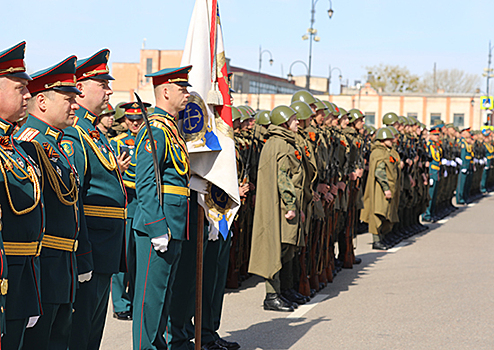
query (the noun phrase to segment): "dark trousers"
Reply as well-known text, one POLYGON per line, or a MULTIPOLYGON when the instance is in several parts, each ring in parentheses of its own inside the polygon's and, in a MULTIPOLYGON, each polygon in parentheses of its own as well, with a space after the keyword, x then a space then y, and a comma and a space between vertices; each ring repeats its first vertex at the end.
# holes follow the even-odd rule
POLYGON ((182 247, 182 241, 172 239, 169 243, 168 249, 165 253, 161 253, 154 250, 149 237, 136 235, 136 242, 137 261, 136 286, 133 311, 133 324, 132 328, 133 338, 133 348, 141 350, 168 349, 165 336, 172 295, 172 286, 174 281, 177 269, 177 265, 180 258, 182 247))
POLYGON ((38 320, 34 327, 26 329, 24 337, 24 344, 22 348, 24 350, 40 350, 44 349, 49 350, 66 350, 69 345, 69 341, 72 328, 72 303, 62 304, 58 304, 42 303, 43 314, 38 320))
POLYGON ((73 322, 73 326, 70 341, 70 350, 74 350, 99 349, 103 333, 105 323, 109 297, 111 274, 107 274, 93 273, 91 280, 79 284, 74 305, 73 322))
POLYGON ((7 320, 6 323, 6 333, 1 339, 1 348, 4 350, 19 350, 22 348, 24 335, 25 334, 26 326, 28 322, 28 317, 23 319, 7 320))

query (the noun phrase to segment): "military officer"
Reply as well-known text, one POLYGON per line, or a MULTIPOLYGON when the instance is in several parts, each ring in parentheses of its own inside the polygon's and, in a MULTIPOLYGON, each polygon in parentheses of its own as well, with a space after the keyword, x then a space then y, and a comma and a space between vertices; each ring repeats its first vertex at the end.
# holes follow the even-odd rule
POLYGON ((24 61, 25 41, 1 52, 0 53, 0 167, 2 184, 0 188, 1 224, 3 243, 0 239, 0 258, 1 262, 0 277, 0 303, 1 327, 4 334, 1 340, 2 349, 20 349, 26 326, 32 327, 41 313, 40 290, 39 257, 45 222, 40 184, 36 170, 37 165, 31 160, 12 135, 18 119, 25 116, 28 100, 31 96, 27 88, 28 82, 32 79, 26 72, 24 61))
MULTIPOLYGON (((121 104, 120 108, 124 109, 125 113, 123 117, 128 130, 113 138, 110 142, 113 149, 118 156, 124 153, 128 155, 124 162, 129 165, 121 168, 123 181, 127 194, 127 213, 126 232, 127 262, 128 272, 121 272, 112 276, 112 286, 111 290, 112 296, 114 317, 121 320, 128 320, 132 319, 132 303, 134 294, 135 272, 135 244, 134 231, 132 228, 132 223, 137 205, 135 186, 135 168, 136 164, 135 151, 135 139, 140 128, 143 122, 143 115, 138 103, 133 102, 121 104)), ((148 103, 143 104, 147 108, 152 105, 148 103)))
POLYGON ((301 164, 302 150, 297 147, 295 139, 298 123, 296 111, 286 106, 277 106, 271 113, 271 124, 268 128, 268 140, 264 146, 260 159, 257 185, 259 192, 265 194, 256 201, 257 208, 254 214, 254 222, 251 255, 249 265, 249 272, 264 277, 266 281, 266 297, 264 301, 264 309, 269 310, 290 312, 294 310, 293 305, 281 296, 280 271, 284 264, 292 260, 295 252, 295 247, 300 243, 299 226, 306 218, 301 210, 302 181, 304 172, 301 164))
POLYGON ((72 325, 72 304, 75 299, 77 284, 77 275, 75 250, 77 250, 80 218, 78 204, 78 176, 61 145, 64 129, 73 125, 75 112, 79 107, 75 99, 80 92, 75 86, 75 56, 71 56, 53 66, 33 74, 29 87, 32 97, 28 103, 29 118, 19 131, 17 139, 32 158, 36 159, 40 170, 46 217, 46 230, 43 240, 43 247, 40 258, 41 264, 41 297, 43 313, 35 326, 26 330, 22 349, 67 349, 72 325))
POLYGON ((473 164, 473 150, 471 136, 469 127, 461 130, 460 135, 461 135, 460 144, 460 156, 457 161, 460 165, 460 172, 458 176, 458 181, 456 193, 456 203, 459 205, 463 205, 468 204, 469 196, 469 186, 470 178, 472 174, 473 164))
POLYGON ((136 287, 133 314, 133 339, 134 349, 167 349, 167 342, 164 336, 167 325, 173 284, 182 247, 182 242, 188 238, 187 224, 188 220, 189 184, 189 159, 185 142, 176 124, 179 112, 185 108, 190 95, 188 91, 188 73, 193 66, 164 69, 148 75, 153 81, 156 104, 154 112, 150 117, 151 130, 156 144, 152 146, 147 128, 142 128, 136 139, 136 192, 138 200, 133 226, 136 232, 136 287), (158 194, 156 183, 154 167, 158 168, 162 184, 158 194), (158 163, 153 165, 152 147, 155 147, 158 163), (160 203, 161 196, 163 205, 160 203))
POLYGON ((103 49, 88 58, 77 61, 76 72, 76 87, 83 93, 75 98, 80 106, 76 113, 74 126, 66 129, 62 145, 79 175, 84 214, 88 235, 88 244, 81 243, 77 252, 78 278, 80 283, 74 304, 73 325, 69 349, 95 349, 99 347, 103 333, 109 296, 111 276, 115 273, 126 270, 125 257, 125 240, 126 194, 117 163, 123 160, 123 156, 117 158, 106 139, 96 127, 99 115, 107 108, 110 95, 113 93, 108 82, 113 79, 109 73, 108 67, 109 49, 103 49))
POLYGON ((439 142, 440 134, 440 129, 436 127, 432 127, 430 131, 430 139, 427 144, 427 148, 431 159, 429 167, 429 191, 430 201, 428 206, 425 212, 422 216, 423 221, 428 222, 435 220, 436 211, 435 213, 437 195, 438 183, 440 180, 440 166, 443 152, 441 146, 439 142))
POLYGON ((485 154, 484 165, 483 163, 484 169, 482 175, 481 181, 481 185, 480 187, 481 193, 485 194, 488 192, 487 183, 488 177, 489 179, 492 164, 492 160, 494 157, 494 148, 490 141, 491 131, 485 128, 482 132, 483 140, 483 144, 485 148, 485 154))

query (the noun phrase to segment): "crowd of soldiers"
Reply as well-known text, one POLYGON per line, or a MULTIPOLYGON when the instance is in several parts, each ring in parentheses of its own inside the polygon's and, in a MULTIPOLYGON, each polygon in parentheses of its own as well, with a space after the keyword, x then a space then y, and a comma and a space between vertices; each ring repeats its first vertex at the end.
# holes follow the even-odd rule
POLYGON ((384 114, 380 130, 365 124, 365 115, 357 109, 346 110, 330 102, 320 100, 304 89, 293 94, 290 106, 279 106, 270 111, 263 110, 256 112, 248 106, 233 107, 233 122, 235 134, 239 186, 242 204, 234 225, 227 284, 227 288, 236 288, 252 273, 265 278, 266 290, 264 310, 293 311, 299 304, 304 304, 337 275, 342 268, 351 268, 362 261, 354 254, 356 234, 363 232, 373 233, 373 249, 387 250, 402 240, 427 229, 423 222, 434 222, 444 217, 461 205, 465 205, 478 195, 486 193, 493 185, 492 161, 494 157, 493 135, 488 128, 482 132, 471 132, 469 128, 459 129, 453 125, 440 122, 429 130, 414 117, 404 117, 392 112, 384 114), (452 202, 456 192, 456 207, 452 202))
POLYGON ((133 349, 192 349, 199 336, 194 330, 195 261, 197 236, 204 241, 204 273, 201 347, 206 350, 236 350, 241 346, 218 336, 225 285, 234 289, 251 273, 266 278, 265 310, 290 311, 309 300, 341 270, 362 262, 354 253, 354 238, 366 223, 374 238, 373 249, 386 250, 401 240, 427 228, 421 222, 435 221, 454 210, 452 199, 456 192, 456 205, 467 205, 475 195, 488 192, 493 184, 492 160, 494 156, 493 136, 488 129, 481 133, 455 129, 452 125, 437 125, 429 131, 415 119, 385 114, 381 130, 365 126, 365 116, 357 109, 344 110, 303 90, 293 94, 291 105, 255 113, 249 106, 231 107, 235 134, 239 193, 243 203, 229 235, 210 241, 207 226, 198 233, 198 193, 189 189, 190 167, 187 145, 176 120, 190 99, 188 76, 191 66, 163 69, 145 76, 152 79, 156 103, 153 111, 146 120, 148 104, 140 101, 121 104, 123 122, 116 128, 112 126, 115 111, 109 103, 112 77, 108 70, 109 49, 104 49, 83 60, 73 55, 43 70, 27 75, 24 61, 25 41, 0 53, 0 207, 0 308, 1 344, 4 349, 97 349, 101 344, 111 286, 115 318, 132 321, 133 349))

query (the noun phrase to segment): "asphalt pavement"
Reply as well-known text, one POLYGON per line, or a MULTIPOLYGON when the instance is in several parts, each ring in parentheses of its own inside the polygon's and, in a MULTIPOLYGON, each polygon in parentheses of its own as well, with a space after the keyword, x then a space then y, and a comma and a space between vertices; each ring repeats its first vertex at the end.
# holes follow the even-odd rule
MULTIPOLYGON (((239 290, 226 290, 220 334, 226 340, 239 342, 243 350, 320 349, 363 349, 367 350, 402 349, 459 349, 494 349, 494 196, 488 196, 460 209, 438 223, 429 224, 429 229, 401 243, 390 251, 375 251, 371 249, 372 237, 368 234, 358 235, 356 254, 362 259, 362 263, 339 273, 332 284, 328 284, 310 303, 299 307, 294 313, 282 313, 263 310, 262 306, 265 290, 261 279, 254 276, 244 282, 239 290)), ((131 350, 131 321, 116 321, 109 311, 101 350, 131 350)))

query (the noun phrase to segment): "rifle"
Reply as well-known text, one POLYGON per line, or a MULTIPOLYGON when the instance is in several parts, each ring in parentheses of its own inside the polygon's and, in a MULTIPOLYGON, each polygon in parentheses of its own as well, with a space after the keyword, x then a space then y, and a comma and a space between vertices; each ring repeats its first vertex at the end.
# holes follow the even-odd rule
POLYGON ((239 250, 239 225, 237 220, 234 220, 232 229, 233 233, 229 256, 229 263, 227 277, 226 287, 232 289, 237 289, 239 286, 239 270, 238 257, 240 257, 239 250))
POLYGON ((299 293, 305 296, 310 296, 311 294, 310 289, 310 285, 308 277, 306 264, 308 237, 307 233, 305 236, 305 246, 303 247, 299 257, 301 273, 300 277, 299 288, 299 293))
POLYGON ((354 262, 353 241, 353 230, 355 215, 356 207, 355 203, 356 191, 355 192, 356 185, 356 181, 350 181, 350 196, 348 206, 348 211, 347 226, 345 232, 345 250, 343 258, 343 268, 352 268, 354 262))

